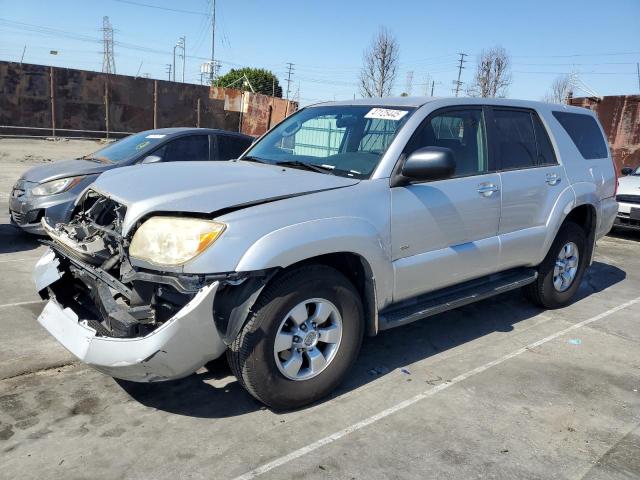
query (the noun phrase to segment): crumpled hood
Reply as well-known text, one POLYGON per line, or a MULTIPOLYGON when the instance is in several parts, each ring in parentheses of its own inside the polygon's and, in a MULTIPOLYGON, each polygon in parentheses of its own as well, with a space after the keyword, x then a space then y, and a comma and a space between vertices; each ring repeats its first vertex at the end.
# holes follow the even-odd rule
POLYGON ((617 193, 627 195, 640 195, 640 175, 628 175, 630 176, 619 177, 619 185, 617 193))
POLYGON ((123 228, 125 235, 137 220, 152 212, 188 212, 209 214, 225 209, 310 193, 357 184, 360 180, 300 170, 253 163, 252 162, 174 162, 132 166, 115 169, 100 176, 90 188, 99 192, 127 206, 127 211, 123 228))
POLYGON ((47 164, 34 167, 28 170, 23 174, 22 179, 29 182, 41 183, 67 177, 83 175, 99 174, 118 165, 107 163, 98 163, 86 160, 64 160, 54 162, 47 164))

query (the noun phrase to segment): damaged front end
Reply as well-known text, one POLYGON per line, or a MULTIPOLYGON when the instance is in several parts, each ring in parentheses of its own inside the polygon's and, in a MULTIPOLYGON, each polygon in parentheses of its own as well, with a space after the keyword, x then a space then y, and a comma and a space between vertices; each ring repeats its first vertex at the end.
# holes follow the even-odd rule
POLYGON ((146 270, 131 265, 128 256, 129 240, 121 234, 126 207, 94 191, 89 191, 80 202, 71 222, 52 226, 43 219, 43 227, 54 241, 43 241, 49 248, 36 265, 34 279, 40 295, 50 300, 37 320, 75 356, 97 369, 115 377, 135 381, 158 381, 184 377, 223 353, 246 317, 251 304, 260 292, 267 278, 265 272, 248 273, 192 274, 146 270))

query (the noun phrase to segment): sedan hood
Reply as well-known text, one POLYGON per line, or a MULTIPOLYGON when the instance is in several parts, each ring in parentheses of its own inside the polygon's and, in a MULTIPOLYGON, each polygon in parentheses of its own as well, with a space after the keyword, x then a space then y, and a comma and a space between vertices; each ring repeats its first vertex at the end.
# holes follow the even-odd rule
POLYGON ((171 162, 119 168, 101 175, 91 188, 127 206, 127 212, 123 228, 125 235, 137 220, 152 212, 177 212, 211 214, 232 208, 242 207, 264 202, 358 184, 359 180, 326 174, 245 162, 171 162))
POLYGON ((627 176, 621 177, 619 179, 618 195, 622 194, 627 195, 640 195, 640 175, 631 175, 627 176))
POLYGON ((113 168, 118 165, 107 163, 98 163, 86 160, 64 160, 34 167, 28 170, 23 174, 22 179, 28 182, 41 183, 67 177, 84 175, 99 174, 105 171, 113 168))

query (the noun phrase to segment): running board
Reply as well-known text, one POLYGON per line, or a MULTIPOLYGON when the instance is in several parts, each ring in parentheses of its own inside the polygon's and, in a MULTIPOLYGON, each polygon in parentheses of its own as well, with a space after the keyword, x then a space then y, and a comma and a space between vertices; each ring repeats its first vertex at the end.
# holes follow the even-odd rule
POLYGON ((384 330, 403 325, 494 296, 524 286, 533 282, 537 279, 538 273, 534 268, 519 268, 469 281, 455 286, 446 288, 394 304, 388 307, 379 314, 379 329, 384 330))

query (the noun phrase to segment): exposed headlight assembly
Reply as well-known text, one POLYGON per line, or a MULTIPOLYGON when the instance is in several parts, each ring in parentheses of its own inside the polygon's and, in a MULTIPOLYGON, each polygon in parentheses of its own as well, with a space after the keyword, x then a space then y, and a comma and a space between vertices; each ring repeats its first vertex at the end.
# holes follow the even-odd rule
POLYGON ((134 258, 158 265, 169 266, 181 265, 194 258, 205 250, 219 238, 226 228, 226 224, 214 221, 179 217, 165 217, 157 216, 145 221, 135 233, 129 247, 129 255, 134 258))
POLYGON ((70 177, 51 181, 43 183, 35 187, 31 190, 31 194, 35 196, 44 196, 56 194, 61 193, 68 190, 79 183, 83 177, 81 176, 77 176, 75 177, 70 177))

